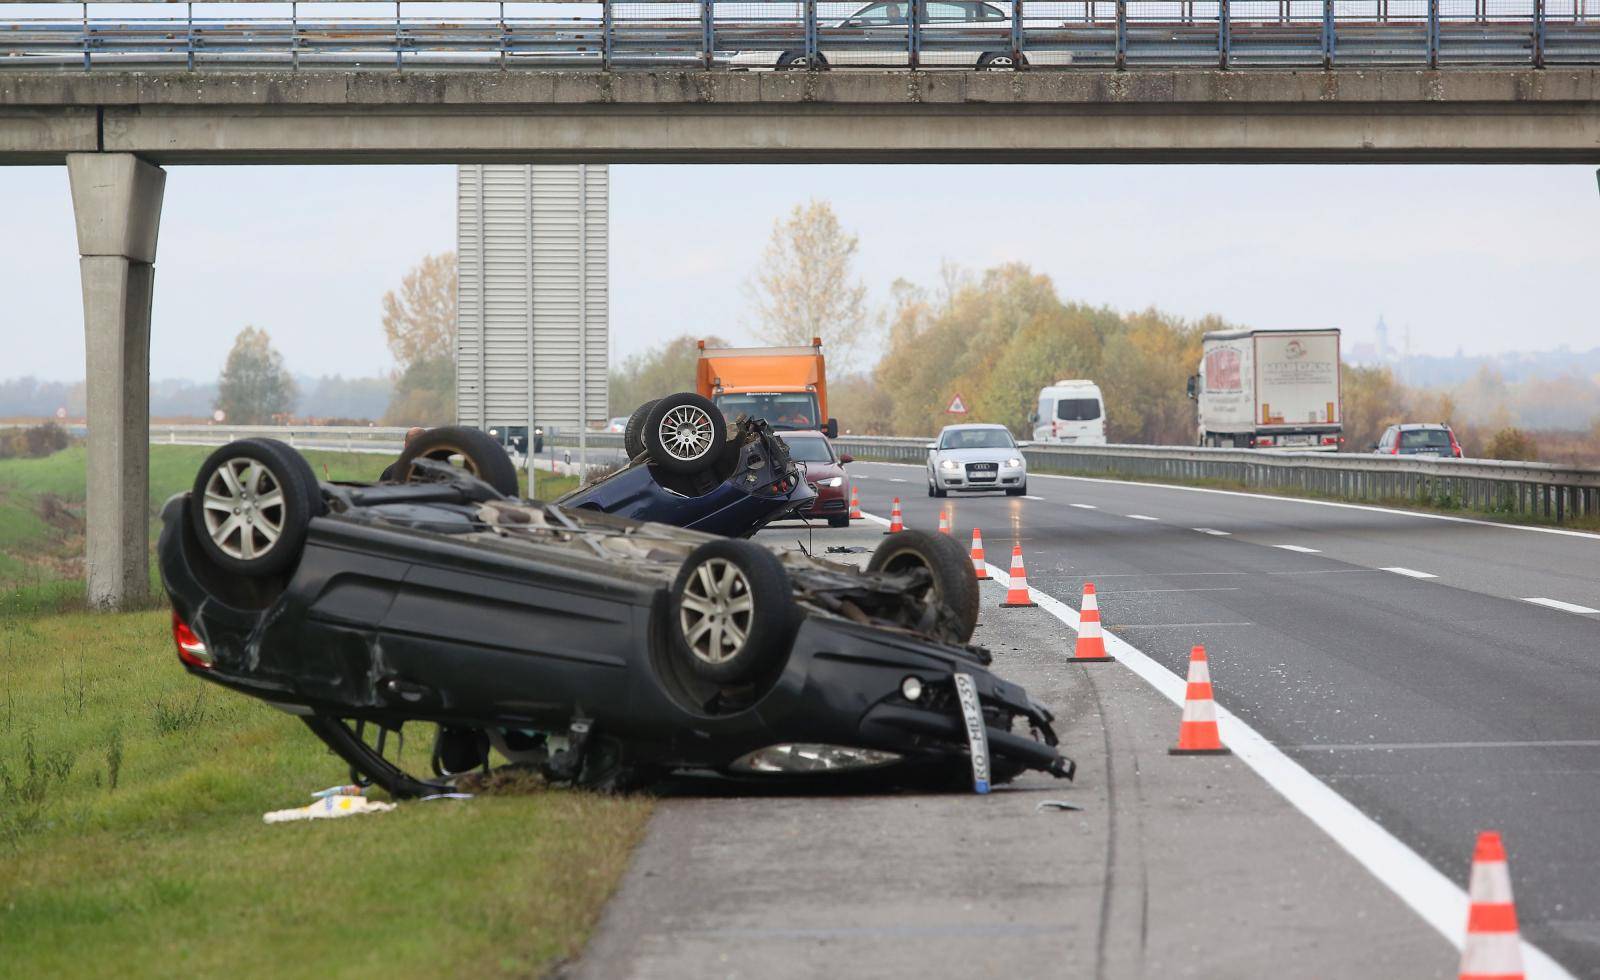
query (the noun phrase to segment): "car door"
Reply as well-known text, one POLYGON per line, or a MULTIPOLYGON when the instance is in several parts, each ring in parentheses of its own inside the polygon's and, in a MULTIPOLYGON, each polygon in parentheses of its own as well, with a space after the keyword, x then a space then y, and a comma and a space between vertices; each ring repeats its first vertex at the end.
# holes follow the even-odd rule
POLYGON ((832 28, 824 30, 818 46, 829 65, 902 66, 908 64, 908 49, 910 0, 886 0, 864 6, 832 28))

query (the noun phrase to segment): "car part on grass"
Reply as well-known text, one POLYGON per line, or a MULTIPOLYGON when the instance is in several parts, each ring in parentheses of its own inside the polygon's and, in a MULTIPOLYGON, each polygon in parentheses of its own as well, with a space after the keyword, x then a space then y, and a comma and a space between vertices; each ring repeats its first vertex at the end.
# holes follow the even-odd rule
POLYGON ((447 426, 428 430, 406 445, 398 461, 396 470, 400 483, 413 479, 413 463, 419 459, 450 462, 486 483, 502 494, 514 496, 520 492, 516 469, 503 446, 492 437, 477 429, 465 426, 447 426))
POLYGON ((909 592, 928 600, 929 608, 941 614, 950 613, 954 618, 945 628, 962 643, 969 639, 976 626, 980 602, 979 589, 969 555, 949 536, 917 530, 903 530, 888 537, 876 548, 867 566, 869 571, 903 575, 909 592))
MULTIPOLYGON (((176 624, 203 654, 180 660, 190 673, 295 713, 352 769, 357 784, 376 784, 398 798, 453 792, 485 770, 491 746, 510 763, 496 770, 608 790, 631 790, 674 770, 710 771, 738 778, 857 776, 872 785, 960 786, 969 763, 968 735, 954 686, 957 673, 973 678, 996 783, 1032 768, 1069 778, 1074 766, 1057 752, 1051 712, 987 669, 988 651, 963 643, 971 628, 930 583, 944 552, 926 546, 912 562, 902 540, 886 539, 893 569, 877 572, 677 528, 507 496, 447 463, 420 457, 413 464, 427 482, 375 485, 322 483, 326 512, 311 520, 290 572, 253 577, 221 568, 202 545, 192 513, 200 505, 192 494, 176 496, 165 505, 158 559, 176 624), (433 737, 433 774, 418 774, 407 760, 425 758, 433 737), (704 642, 719 625, 729 639, 704 642)), ((758 437, 742 450, 767 451, 758 437)))
POLYGON ((269 812, 263 815, 263 821, 268 824, 316 819, 338 818, 368 813, 379 813, 394 810, 396 804, 373 800, 357 795, 331 795, 320 798, 313 803, 305 806, 269 812))

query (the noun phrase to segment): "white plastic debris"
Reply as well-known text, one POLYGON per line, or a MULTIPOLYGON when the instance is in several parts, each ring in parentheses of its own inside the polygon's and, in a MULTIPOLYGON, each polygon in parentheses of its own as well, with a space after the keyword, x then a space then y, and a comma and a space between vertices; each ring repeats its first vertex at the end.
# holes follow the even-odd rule
POLYGON ((366 797, 340 794, 324 797, 307 806, 269 812, 262 817, 267 824, 304 820, 336 818, 365 813, 385 812, 396 808, 395 804, 371 800, 366 797))

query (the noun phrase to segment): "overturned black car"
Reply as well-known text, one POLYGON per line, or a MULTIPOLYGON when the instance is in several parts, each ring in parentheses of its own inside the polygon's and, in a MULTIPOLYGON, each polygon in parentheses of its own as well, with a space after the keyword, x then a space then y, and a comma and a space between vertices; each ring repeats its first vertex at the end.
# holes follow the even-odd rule
POLYGON ((165 504, 159 556, 179 657, 190 672, 298 715, 358 776, 400 797, 437 793, 498 758, 556 780, 607 789, 630 789, 674 770, 706 770, 743 778, 865 773, 876 782, 951 785, 972 776, 982 789, 1033 768, 1070 778, 1074 765, 1056 751, 1050 712, 987 670, 988 653, 968 644, 977 616, 978 592, 965 551, 945 536, 907 531, 884 539, 866 571, 742 541, 509 496, 447 463, 417 458, 407 484, 320 484, 304 459, 284 444, 257 438, 228 444, 203 464, 192 491, 165 504), (418 775, 391 751, 411 722, 436 728, 429 772, 418 775))

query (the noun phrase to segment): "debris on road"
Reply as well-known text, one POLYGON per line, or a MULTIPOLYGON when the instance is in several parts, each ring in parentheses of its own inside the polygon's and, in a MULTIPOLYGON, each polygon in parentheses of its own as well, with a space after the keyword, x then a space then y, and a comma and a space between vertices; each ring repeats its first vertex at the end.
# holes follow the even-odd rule
POLYGON ((1076 804, 1061 800, 1045 800, 1040 802, 1036 805, 1035 812, 1041 812, 1046 810, 1063 811, 1082 811, 1083 807, 1076 804))

